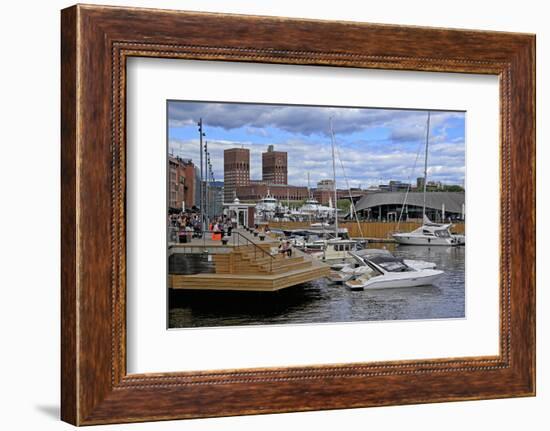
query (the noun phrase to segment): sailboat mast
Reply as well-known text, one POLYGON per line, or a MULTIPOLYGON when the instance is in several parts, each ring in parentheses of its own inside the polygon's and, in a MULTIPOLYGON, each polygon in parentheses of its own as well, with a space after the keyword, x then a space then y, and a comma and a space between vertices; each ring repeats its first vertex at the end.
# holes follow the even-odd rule
MULTIPOLYGON (((306 200, 306 204, 311 199, 310 182, 310 174, 309 170, 307 174, 308 182, 308 189, 307 187, 308 193, 308 200, 306 200)), ((310 223, 310 226, 312 222, 311 217, 311 210, 308 210, 309 225, 310 223)), ((311 205, 311 203, 308 204, 311 205)))
POLYGON ((289 195, 289 189, 287 186, 287 206, 290 211, 289 195))
POLYGON ((332 124, 332 117, 329 118, 331 136, 332 150, 332 154, 333 176, 334 202, 335 226, 335 238, 338 239, 338 216, 337 197, 336 176, 335 159, 335 155, 334 134, 332 124))
POLYGON ((423 223, 426 216, 426 202, 427 180, 428 157, 429 134, 430 126, 430 111, 428 111, 427 124, 426 138, 425 153, 424 174, 423 189, 423 223))

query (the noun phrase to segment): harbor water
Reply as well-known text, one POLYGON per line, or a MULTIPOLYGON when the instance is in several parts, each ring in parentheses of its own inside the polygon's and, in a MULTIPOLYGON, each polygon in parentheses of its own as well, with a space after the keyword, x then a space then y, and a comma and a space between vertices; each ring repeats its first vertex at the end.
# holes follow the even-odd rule
MULTIPOLYGON (((386 248, 398 257, 433 262, 446 273, 435 285, 422 287, 351 291, 343 285, 333 284, 325 278, 274 292, 189 291, 169 290, 169 328, 297 324, 377 321, 465 318, 465 247, 445 247, 397 246, 393 244, 372 244, 372 248, 386 248)), ((200 272, 213 272, 213 267, 203 255, 173 255, 169 263, 169 273, 189 274, 200 272)))

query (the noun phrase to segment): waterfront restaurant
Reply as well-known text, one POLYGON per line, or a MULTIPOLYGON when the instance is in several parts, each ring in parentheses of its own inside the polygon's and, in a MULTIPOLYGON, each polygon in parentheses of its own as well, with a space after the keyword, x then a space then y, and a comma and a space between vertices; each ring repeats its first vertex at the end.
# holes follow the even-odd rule
MULTIPOLYGON (((406 221, 412 219, 422 219, 422 214, 424 202, 423 192, 379 192, 377 193, 370 193, 362 197, 358 202, 355 207, 361 219, 376 221, 397 221, 402 210, 403 212, 401 221, 406 221)), ((426 214, 431 221, 435 222, 465 221, 465 192, 428 192, 426 195, 426 214)))

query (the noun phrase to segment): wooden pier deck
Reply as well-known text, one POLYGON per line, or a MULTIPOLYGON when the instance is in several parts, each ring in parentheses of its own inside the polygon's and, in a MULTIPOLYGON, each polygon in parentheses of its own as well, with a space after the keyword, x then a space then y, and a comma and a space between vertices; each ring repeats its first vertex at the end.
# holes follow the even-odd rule
POLYGON ((267 235, 263 241, 243 229, 236 229, 232 235, 228 238, 228 243, 224 245, 221 240, 213 240, 211 234, 205 234, 203 238, 193 238, 189 243, 168 243, 168 256, 176 253, 185 254, 204 253, 217 254, 230 253, 234 247, 238 247, 253 243, 264 249, 277 248, 279 244, 278 240, 267 235))
POLYGON ((293 256, 289 257, 275 253, 279 242, 271 239, 262 241, 246 232, 242 232, 250 242, 243 245, 242 237, 238 245, 228 245, 223 248, 217 246, 220 244, 209 244, 202 240, 196 240, 194 244, 181 244, 182 247, 193 248, 198 247, 213 255, 215 273, 202 273, 190 275, 169 274, 169 287, 173 289, 200 290, 268 291, 275 291, 317 279, 329 275, 330 268, 325 264, 293 248, 293 256))
POLYGON ((317 279, 329 275, 330 268, 326 265, 321 266, 313 266, 309 268, 293 270, 278 274, 207 274, 185 275, 170 275, 170 288, 175 289, 202 290, 222 290, 245 291, 275 291, 317 279))

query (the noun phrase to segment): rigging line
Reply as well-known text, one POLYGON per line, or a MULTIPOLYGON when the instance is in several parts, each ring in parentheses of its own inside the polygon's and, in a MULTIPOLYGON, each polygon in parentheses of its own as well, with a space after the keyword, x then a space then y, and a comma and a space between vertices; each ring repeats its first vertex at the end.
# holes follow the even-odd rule
POLYGON ((338 220, 337 195, 336 180, 335 157, 335 137, 332 125, 332 115, 329 119, 331 137, 332 149, 332 159, 333 177, 334 199, 335 209, 334 213, 335 217, 335 237, 338 238, 338 220))
MULTIPOLYGON (((350 199, 351 207, 357 222, 358 227, 361 238, 363 238, 363 234, 361 226, 359 221, 357 212, 355 208, 355 204, 354 204, 348 179, 344 166, 343 161, 340 155, 339 148, 335 139, 335 147, 338 159, 339 159, 343 175, 346 182, 346 186, 347 186, 350 199)), ((335 208, 337 208, 337 203, 335 203, 335 208)))
MULTIPOLYGON (((400 222, 401 222, 408 195, 410 191, 411 185, 411 179, 415 170, 416 170, 417 163, 420 155, 420 152, 424 143, 423 141, 420 141, 418 147, 416 156, 415 161, 408 178, 408 184, 405 196, 399 216, 397 225, 396 230, 399 231, 400 222)), ((424 126, 425 130, 426 126, 424 126)))

